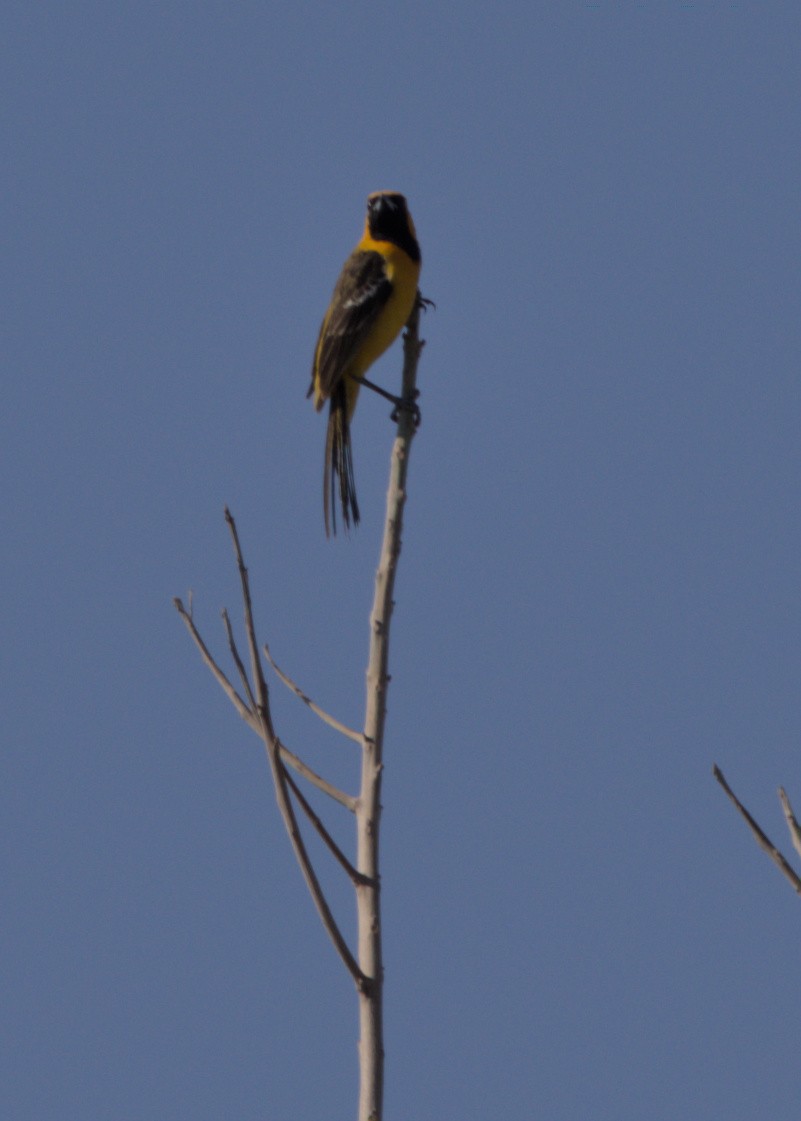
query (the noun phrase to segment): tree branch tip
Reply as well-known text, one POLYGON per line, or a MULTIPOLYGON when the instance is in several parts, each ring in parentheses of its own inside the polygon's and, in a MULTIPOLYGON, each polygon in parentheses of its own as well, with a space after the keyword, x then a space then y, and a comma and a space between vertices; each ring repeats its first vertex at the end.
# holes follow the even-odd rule
POLYGON ((188 607, 184 605, 183 600, 179 597, 173 597, 173 604, 180 615, 189 622, 193 624, 193 605, 192 594, 190 591, 188 598, 188 607))

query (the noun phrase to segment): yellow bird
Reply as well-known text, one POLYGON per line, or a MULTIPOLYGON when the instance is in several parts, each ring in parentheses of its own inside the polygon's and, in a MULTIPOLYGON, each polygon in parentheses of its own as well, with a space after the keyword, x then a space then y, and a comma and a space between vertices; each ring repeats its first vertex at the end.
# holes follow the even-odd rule
POLYGON ((386 190, 369 194, 363 236, 343 266, 320 330, 313 363, 311 384, 307 396, 314 396, 314 407, 319 411, 328 399, 330 403, 324 466, 324 508, 326 535, 336 531, 336 477, 345 526, 359 523, 360 518, 355 489, 350 434, 350 424, 364 374, 397 337, 410 315, 417 297, 421 258, 415 230, 404 195, 386 190))

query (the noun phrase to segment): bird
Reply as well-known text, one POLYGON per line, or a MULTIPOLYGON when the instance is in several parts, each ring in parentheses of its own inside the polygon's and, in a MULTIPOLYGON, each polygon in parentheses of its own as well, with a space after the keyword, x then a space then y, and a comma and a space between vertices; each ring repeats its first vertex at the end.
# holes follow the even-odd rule
POLYGON ((363 377, 370 367, 394 342, 410 316, 418 296, 421 256, 415 228, 404 196, 396 191, 375 191, 368 196, 365 224, 361 238, 343 266, 321 325, 313 359, 311 383, 307 395, 319 412, 329 400, 329 414, 325 448, 323 496, 326 537, 336 534, 337 489, 346 530, 360 521, 353 466, 350 427, 361 384, 380 390, 363 377))

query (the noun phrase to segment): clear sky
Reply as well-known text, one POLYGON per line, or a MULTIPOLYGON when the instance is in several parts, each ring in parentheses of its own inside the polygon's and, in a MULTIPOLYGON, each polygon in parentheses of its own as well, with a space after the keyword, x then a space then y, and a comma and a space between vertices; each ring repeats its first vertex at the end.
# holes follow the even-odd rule
MULTIPOLYGON (((423 321, 422 424, 413 451, 392 645, 383 849, 387 997, 387 1118, 798 1121, 801 1081, 797 1042, 800 902, 757 848, 710 775, 713 760, 779 843, 786 844, 775 788, 783 782, 801 812, 801 510, 799 233, 801 9, 791 3, 596 3, 16 3, 5 4, 0 74, 5 177, 0 572, 4 594, 0 684, 2 865, 0 1116, 16 1121, 355 1117, 355 993, 318 924, 282 832, 264 754, 209 678, 170 603, 192 588, 196 618, 223 659, 222 605, 241 616, 223 505, 235 512, 250 568, 260 633, 289 674, 349 724, 361 721, 370 605, 393 431, 385 401, 363 394, 352 435, 363 523, 356 533, 326 542, 320 497, 325 423, 305 398, 316 331, 341 263, 359 236, 367 192, 391 187, 407 194, 423 250, 422 291, 438 305, 423 321)), ((279 734, 339 782, 355 782, 355 757, 277 684, 272 692, 279 734)), ((397 347, 372 371, 386 386, 399 384, 397 347)), ((345 928, 354 927, 345 885, 333 892, 345 928)))

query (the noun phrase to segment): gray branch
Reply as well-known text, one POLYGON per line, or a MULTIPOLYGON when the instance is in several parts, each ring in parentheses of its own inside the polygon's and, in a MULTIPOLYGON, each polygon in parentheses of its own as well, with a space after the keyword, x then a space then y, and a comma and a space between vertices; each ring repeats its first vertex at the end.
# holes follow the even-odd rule
POLYGON ((364 975, 348 946, 332 913, 308 854, 296 819, 287 788, 287 775, 280 757, 280 746, 274 730, 269 702, 269 693, 261 663, 255 631, 248 573, 244 562, 235 522, 227 506, 224 514, 232 537, 240 579, 244 609, 245 625, 251 662, 251 673, 254 680, 258 717, 273 776, 277 802, 296 857, 322 923, 350 974, 359 987, 364 983, 364 975))
POLYGON ((362 735, 344 724, 326 712, 319 706, 277 665, 267 645, 263 644, 262 648, 267 661, 282 683, 316 714, 326 724, 361 746, 363 741, 362 735))
MULTIPOLYGON (((759 846, 773 861, 791 884, 796 892, 801 894, 801 879, 783 855, 770 840, 752 816, 732 791, 718 765, 713 765, 713 774, 748 825, 759 846)), ((798 826, 793 816, 794 829, 791 825, 791 833, 796 844, 798 826)), ((784 794, 783 806, 787 798, 784 794)), ((785 793, 781 790, 780 797, 785 793)), ((789 800, 786 805, 789 809, 789 800)))
POLYGON ((230 653, 240 679, 244 699, 213 658, 193 622, 191 606, 188 612, 179 598, 173 601, 204 661, 242 719, 259 735, 265 745, 280 812, 305 881, 324 927, 357 987, 360 1019, 359 1060, 360 1064, 359 1121, 381 1121, 383 1114, 383 968, 379 870, 380 802, 388 674, 389 638, 395 580, 399 555, 410 449, 419 418, 416 402, 416 374, 423 343, 418 336, 419 312, 424 303, 419 297, 405 330, 402 397, 396 411, 397 429, 392 451, 384 530, 371 615, 364 732, 356 732, 322 710, 277 666, 266 646, 263 654, 281 681, 327 724, 358 744, 363 754, 359 797, 350 796, 322 778, 279 741, 274 729, 267 686, 256 636, 249 580, 234 519, 226 506, 225 512, 240 577, 250 675, 240 655, 227 612, 222 612, 230 653), (357 957, 351 952, 331 911, 307 851, 298 825, 293 797, 356 889, 358 940, 357 957), (356 865, 343 853, 286 768, 291 767, 301 776, 355 814, 357 837, 356 865))
POLYGON ((383 966, 379 869, 380 801, 388 676, 389 639, 395 577, 399 558, 410 449, 419 417, 415 410, 417 366, 423 346, 418 336, 419 306, 415 306, 404 334, 404 357, 402 399, 407 405, 398 410, 398 428, 392 452, 383 539, 370 620, 370 633, 361 789, 357 813, 357 868, 367 882, 357 889, 358 951, 360 967, 370 982, 359 991, 360 1021, 360 1077, 359 1121, 378 1121, 382 1116, 384 1051, 383 1044, 383 966))

